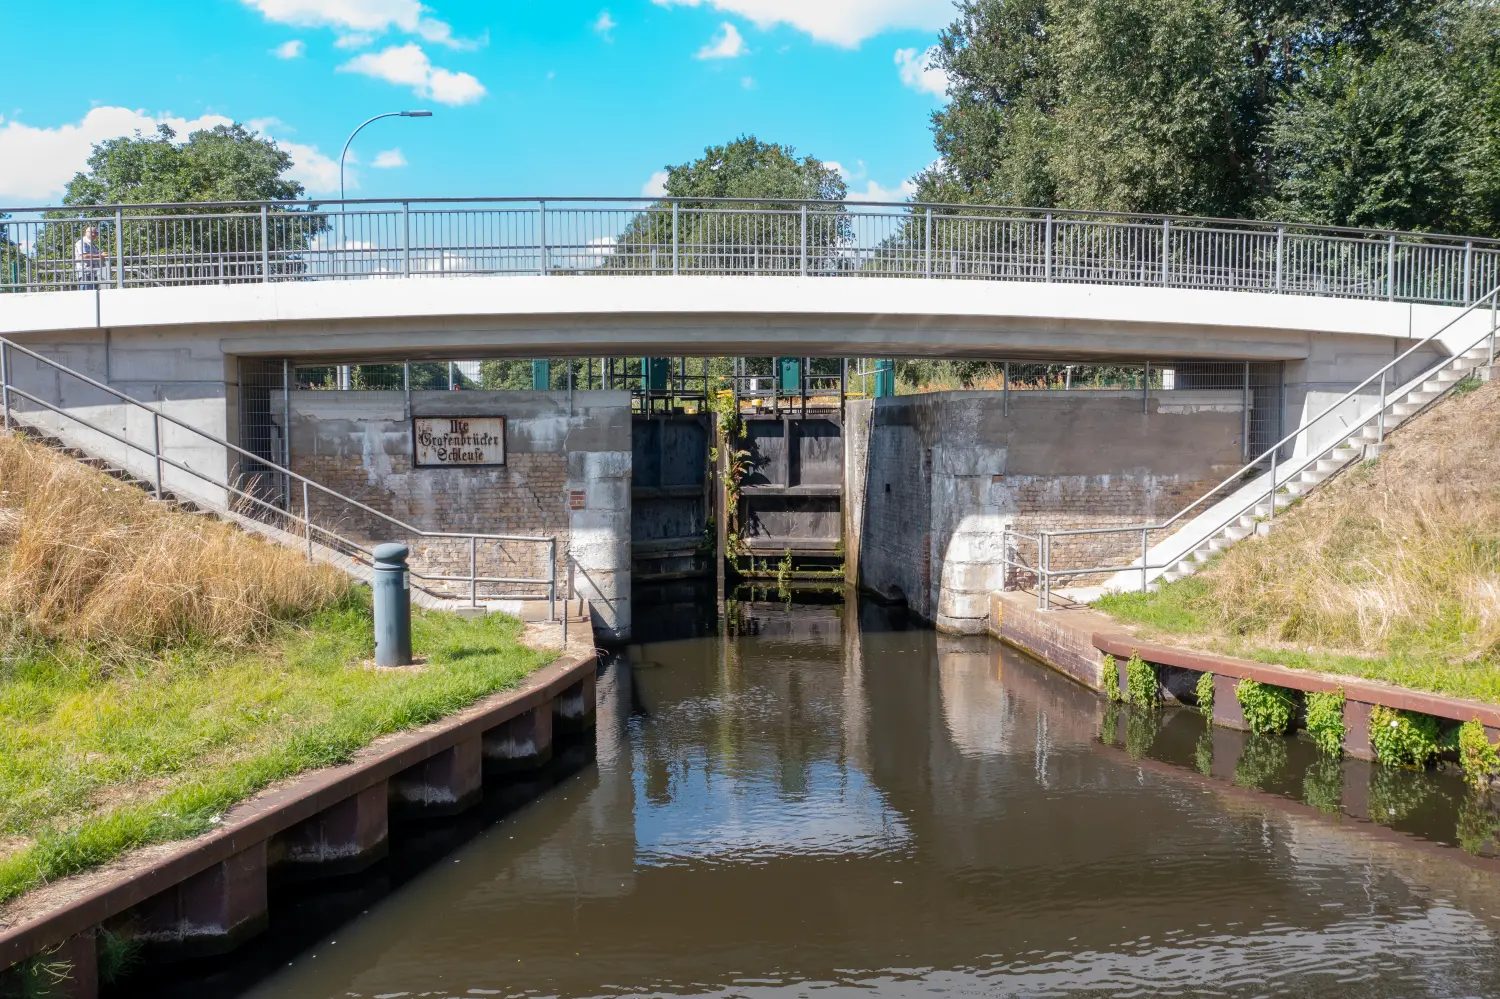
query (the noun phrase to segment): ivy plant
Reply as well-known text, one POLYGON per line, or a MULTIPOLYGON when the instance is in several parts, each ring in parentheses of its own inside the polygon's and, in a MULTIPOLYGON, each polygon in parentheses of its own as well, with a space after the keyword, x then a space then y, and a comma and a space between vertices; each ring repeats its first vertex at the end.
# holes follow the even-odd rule
POLYGON ((1460 761, 1466 780, 1476 788, 1487 788, 1493 777, 1500 773, 1500 754, 1490 742, 1480 721, 1476 718, 1463 724, 1459 729, 1458 742, 1460 761))
POLYGON ((1341 756, 1346 734, 1344 715, 1345 696, 1341 688, 1331 692, 1310 692, 1305 695, 1306 713, 1306 729, 1311 738, 1323 753, 1333 756, 1341 756))
POLYGON ((1113 655, 1105 654, 1101 663, 1101 684, 1108 703, 1120 703, 1123 699, 1120 688, 1117 661, 1113 655))
POLYGON ((1211 716, 1213 707, 1215 680, 1214 674, 1206 672, 1200 675, 1195 686, 1195 696, 1201 711, 1206 715, 1211 716))
POLYGON ((1155 708, 1159 702, 1159 683, 1155 666, 1144 661, 1138 653, 1132 655, 1126 666, 1129 703, 1144 708, 1155 708))
POLYGON ((1290 730, 1295 713, 1296 703, 1293 692, 1288 689, 1246 678, 1241 680, 1236 687, 1236 696, 1241 706, 1246 721, 1252 731, 1258 734, 1284 734, 1290 730))

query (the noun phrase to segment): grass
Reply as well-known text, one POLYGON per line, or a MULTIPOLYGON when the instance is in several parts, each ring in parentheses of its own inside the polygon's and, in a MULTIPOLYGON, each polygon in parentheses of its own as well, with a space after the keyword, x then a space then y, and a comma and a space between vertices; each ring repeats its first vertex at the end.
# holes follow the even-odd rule
POLYGON ((1154 594, 1116 594, 1101 599, 1096 606, 1144 632, 1178 636, 1189 644, 1285 666, 1350 674, 1444 694, 1500 702, 1500 384, 1475 384, 1396 432, 1382 460, 1354 468, 1281 515, 1271 536, 1244 541, 1193 576, 1162 587, 1154 594))
POLYGON ((513 684, 554 656, 520 644, 521 622, 497 615, 472 620, 418 611, 413 620, 414 649, 428 660, 420 671, 386 671, 368 666, 374 647, 368 591, 257 538, 149 503, 135 490, 113 491, 107 478, 31 446, 0 438, 0 503, 12 502, 9 532, 0 545, 0 753, 0 904, 55 879, 99 865, 135 847, 194 836, 210 830, 228 808, 270 784, 311 768, 337 763, 381 735, 432 721, 513 684), (108 564, 143 607, 125 605, 94 559, 108 564), (51 499, 72 517, 77 530, 34 505, 51 499), (71 482, 84 502, 69 503, 58 482, 71 482), (35 589, 16 582, 28 572, 35 589))

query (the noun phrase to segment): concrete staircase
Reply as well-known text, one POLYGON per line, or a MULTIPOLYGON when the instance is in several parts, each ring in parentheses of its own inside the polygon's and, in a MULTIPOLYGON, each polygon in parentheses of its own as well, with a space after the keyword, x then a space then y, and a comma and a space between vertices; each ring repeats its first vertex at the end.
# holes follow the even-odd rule
MULTIPOLYGON (((1377 413, 1371 413, 1343 438, 1315 453, 1277 463, 1275 494, 1270 496, 1271 471, 1262 472, 1198 515, 1148 551, 1148 563, 1162 567, 1146 571, 1148 589, 1192 575, 1218 555, 1248 537, 1269 534, 1276 524, 1271 511, 1285 509, 1354 463, 1377 457, 1386 447, 1377 413)), ((1481 344, 1449 358, 1446 362, 1391 394, 1397 401, 1388 408, 1384 422, 1385 435, 1434 404, 1461 381, 1482 369, 1489 374, 1489 345, 1481 344)), ((1103 587, 1067 591, 1077 599, 1087 599, 1101 592, 1130 592, 1141 588, 1141 570, 1137 568, 1116 573, 1103 587)), ((1140 558, 1132 563, 1139 568, 1140 558)))

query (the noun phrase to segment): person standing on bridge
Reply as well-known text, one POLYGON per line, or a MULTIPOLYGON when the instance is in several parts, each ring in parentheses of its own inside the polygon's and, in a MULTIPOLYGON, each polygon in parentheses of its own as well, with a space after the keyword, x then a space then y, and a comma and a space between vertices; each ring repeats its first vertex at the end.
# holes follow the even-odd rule
POLYGON ((107 281, 105 257, 96 244, 99 236, 98 227, 90 226, 85 229, 82 237, 75 242, 73 257, 77 279, 81 290, 97 290, 100 284, 107 281))

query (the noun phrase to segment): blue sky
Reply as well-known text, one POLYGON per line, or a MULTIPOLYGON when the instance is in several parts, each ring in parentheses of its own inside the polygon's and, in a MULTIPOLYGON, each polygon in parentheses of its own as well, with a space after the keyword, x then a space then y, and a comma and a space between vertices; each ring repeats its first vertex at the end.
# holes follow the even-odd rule
POLYGON ((900 198, 904 181, 934 158, 927 116, 941 104, 942 76, 925 70, 925 52, 954 13, 951 0, 590 0, 191 0, 74 1, 65 5, 0 3, 0 37, 54 41, 9 47, 0 100, 0 205, 53 203, 96 141, 168 120, 180 129, 231 119, 254 124, 294 154, 297 175, 314 195, 336 194, 338 152, 352 127, 378 112, 421 107, 435 112, 431 119, 387 119, 362 131, 351 152, 350 197, 581 194, 636 195, 650 189, 656 171, 747 132, 842 165, 852 194, 900 198), (64 59, 81 28, 91 41, 64 59))

